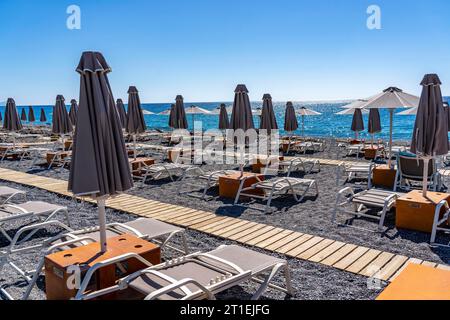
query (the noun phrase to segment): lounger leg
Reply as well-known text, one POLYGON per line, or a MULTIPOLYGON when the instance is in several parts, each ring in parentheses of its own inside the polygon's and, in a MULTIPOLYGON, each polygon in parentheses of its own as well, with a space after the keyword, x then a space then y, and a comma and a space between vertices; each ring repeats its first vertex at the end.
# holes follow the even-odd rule
POLYGON ((286 287, 288 296, 293 296, 294 294, 294 290, 292 286, 292 279, 290 269, 288 264, 286 263, 284 267, 284 272, 286 287))
POLYGON ((383 230, 385 218, 388 210, 387 205, 388 204, 385 204, 381 213, 380 220, 378 228, 379 232, 382 232, 383 230))
POLYGON ((260 297, 266 290, 268 286, 271 282, 274 277, 283 266, 284 268, 284 265, 283 264, 279 264, 275 266, 274 266, 269 275, 265 278, 260 286, 256 292, 252 297, 251 300, 258 300, 260 297))
POLYGON ((234 205, 235 205, 239 202, 241 191, 242 191, 245 180, 246 179, 242 179, 242 181, 240 183, 239 188, 237 194, 235 198, 234 205))
POLYGON ((1 225, 0 226, 0 233, 3 234, 6 239, 10 242, 12 242, 12 239, 7 233, 1 225))

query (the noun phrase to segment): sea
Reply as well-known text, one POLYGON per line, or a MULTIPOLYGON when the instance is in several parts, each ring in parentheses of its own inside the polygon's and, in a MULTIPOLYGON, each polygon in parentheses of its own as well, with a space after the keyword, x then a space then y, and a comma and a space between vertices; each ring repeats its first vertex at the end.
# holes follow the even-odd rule
MULTIPOLYGON (((352 119, 352 115, 337 115, 344 105, 350 102, 302 102, 294 103, 294 107, 298 109, 303 106, 321 113, 321 115, 315 116, 308 116, 303 119, 305 124, 304 131, 305 136, 312 137, 329 138, 327 137, 347 138, 354 137, 355 133, 350 130, 352 119)), ((146 103, 141 106, 145 110, 155 113, 150 115, 144 115, 148 129, 156 128, 162 130, 170 130, 168 123, 168 116, 158 114, 169 109, 171 103, 146 103)), ((393 139, 399 141, 407 141, 411 140, 415 120, 415 116, 394 115, 393 139)), ((203 130, 214 129, 218 129, 218 114, 187 116, 189 127, 192 128, 193 121, 197 122, 201 121, 203 130)), ((387 140, 389 137, 389 111, 380 109, 380 113, 382 126, 382 132, 376 135, 374 139, 380 139, 387 140)), ((285 102, 273 102, 274 109, 281 134, 285 134, 283 129, 284 123, 285 102)), ((219 107, 221 103, 225 103, 230 110, 233 102, 219 102, 193 103, 185 102, 185 108, 194 105, 212 111, 219 107)), ((43 105, 45 106, 32 106, 34 110, 36 118, 39 119, 42 107, 47 115, 47 121, 46 125, 50 125, 53 110, 53 106, 43 105)), ((262 107, 262 102, 252 102, 252 109, 257 110, 262 107)), ((359 133, 360 138, 370 139, 370 135, 366 131, 359 133)), ((259 128, 259 116, 254 114, 254 119, 255 127, 259 128)), ((298 115, 299 130, 293 134, 300 135, 302 119, 298 115)), ((18 106, 17 108, 20 116, 23 108, 28 112, 28 106, 18 106)), ((363 115, 366 129, 367 129, 368 115, 363 115)), ((0 106, 0 112, 4 113, 4 106, 0 106)), ((397 114, 405 109, 397 109, 397 114)), ((443 99, 449 101, 450 96, 443 99)), ((44 124, 37 121, 36 124, 44 124)))

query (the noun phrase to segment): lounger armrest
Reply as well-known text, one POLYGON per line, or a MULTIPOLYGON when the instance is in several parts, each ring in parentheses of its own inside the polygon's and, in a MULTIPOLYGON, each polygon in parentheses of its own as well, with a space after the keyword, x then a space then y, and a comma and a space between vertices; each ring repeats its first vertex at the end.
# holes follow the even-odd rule
POLYGON ((126 261, 131 259, 135 259, 145 265, 149 267, 153 266, 151 263, 139 255, 134 253, 128 253, 126 254, 99 262, 92 266, 87 272, 85 276, 75 297, 75 300, 82 300, 85 292, 93 276, 98 269, 111 265, 126 261))
POLYGON ((47 249, 47 251, 46 255, 50 254, 54 252, 58 249, 66 246, 73 245, 78 243, 83 246, 88 244, 97 242, 94 238, 86 236, 83 237, 75 238, 67 241, 56 244, 47 249))
POLYGON ((169 285, 158 290, 146 296, 144 300, 154 300, 163 295, 169 293, 173 291, 189 284, 191 284, 197 287, 203 292, 207 295, 208 300, 215 300, 215 297, 213 293, 207 288, 198 282, 193 279, 189 278, 186 278, 169 285))
POLYGON ((33 214, 33 212, 29 212, 26 210, 16 205, 10 204, 4 204, 3 206, 4 210, 7 212, 10 212, 6 210, 4 209, 8 208, 11 208, 16 209, 20 211, 24 214, 33 214))
POLYGON ((126 231, 130 232, 134 235, 139 238, 143 238, 144 236, 143 234, 134 228, 133 228, 122 223, 111 223, 106 226, 107 227, 115 227, 123 230, 120 231, 126 231))
POLYGON ((354 196, 354 191, 352 187, 346 187, 342 189, 337 193, 340 195, 345 195, 352 194, 350 195, 354 196))

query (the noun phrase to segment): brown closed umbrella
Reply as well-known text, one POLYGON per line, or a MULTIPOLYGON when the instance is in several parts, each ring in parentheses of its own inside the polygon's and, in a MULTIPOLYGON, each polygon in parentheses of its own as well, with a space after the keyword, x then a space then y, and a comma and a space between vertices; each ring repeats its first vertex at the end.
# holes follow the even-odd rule
POLYGON ((27 121, 27 117, 26 113, 25 108, 22 108, 21 115, 21 121, 25 121, 25 122, 27 121))
POLYGON ((111 70, 101 53, 93 52, 84 52, 77 68, 81 78, 78 121, 75 133, 69 183, 69 189, 77 196, 90 196, 97 200, 99 211, 100 239, 101 251, 106 253, 106 228, 105 201, 107 197, 129 190, 133 185, 130 169, 119 117, 114 101, 107 75, 111 70))
POLYGON ((40 117, 40 122, 44 123, 48 121, 47 120, 45 112, 43 108, 41 108, 40 117))
POLYGON ((355 131, 355 138, 358 139, 358 133, 364 130, 364 125, 362 113, 361 109, 356 108, 354 111, 351 127, 351 129, 354 133, 355 131))
POLYGON ((73 132, 73 127, 68 113, 65 104, 65 99, 62 95, 58 95, 56 99, 55 105, 53 109, 52 124, 52 133, 60 135, 62 140, 63 147, 64 149, 64 136, 73 132))
POLYGON ((411 152, 424 160, 423 189, 423 196, 426 197, 427 191, 427 181, 428 165, 429 161, 435 157, 448 154, 449 149, 448 134, 448 122, 443 105, 442 93, 440 88, 441 82, 437 74, 426 74, 421 83, 423 87, 417 112, 411 145, 411 152))
POLYGON ((71 100, 71 105, 70 109, 69 114, 70 119, 73 126, 76 126, 77 119, 78 109, 77 101, 74 99, 71 100))
POLYGON ((117 101, 116 105, 119 115, 121 123, 123 129, 125 129, 127 124, 127 116, 123 102, 123 100, 121 99, 117 99, 117 101))
POLYGON ((133 135, 134 153, 134 157, 136 160, 136 135, 140 134, 145 132, 147 127, 146 126, 139 96, 137 88, 134 86, 130 86, 128 92, 129 96, 128 101, 128 105, 127 124, 126 129, 127 133, 133 135))
POLYGON ((183 96, 179 95, 177 97, 176 95, 175 112, 175 117, 176 121, 174 129, 186 129, 188 128, 188 124, 184 106, 184 101, 183 96))
POLYGON ((369 115, 368 126, 368 131, 372 138, 371 143, 373 148, 374 139, 374 135, 381 132, 382 130, 380 116, 379 110, 377 109, 370 109, 369 115))
POLYGON ((229 129, 230 125, 227 109, 225 104, 221 104, 220 106, 219 119, 219 129, 221 130, 225 130, 229 129))
POLYGON ((292 102, 288 101, 286 105, 284 128, 285 131, 291 133, 297 130, 299 126, 294 107, 292 102))
POLYGON ((32 106, 29 106, 28 115, 28 120, 30 123, 34 123, 36 120, 33 108, 32 106))
POLYGON ((235 91, 235 95, 232 112, 230 126, 231 129, 236 130, 241 129, 245 131, 250 129, 254 129, 253 115, 252 113, 250 101, 248 94, 249 92, 244 84, 241 84, 236 87, 235 91))
MULTIPOLYGON (((22 130, 23 127, 21 122, 19 118, 14 99, 10 98, 7 99, 7 100, 4 119, 3 124, 3 129, 10 132, 16 132, 22 130)), ((13 134, 13 145, 15 148, 15 137, 13 134)))
MULTIPOLYGON (((246 131, 254 128, 253 116, 251 106, 250 100, 248 94, 248 90, 244 84, 238 84, 235 90, 235 95, 232 112, 230 125, 230 129, 237 130, 241 129, 245 132, 246 131)), ((243 176, 243 163, 240 163, 240 171, 243 176)))
POLYGON ((449 103, 444 101, 443 104, 447 117, 448 124, 449 130, 450 132, 450 110, 449 103))
POLYGON ((176 128, 177 124, 176 119, 176 108, 175 104, 172 104, 169 113, 169 127, 172 128, 176 128))
POLYGON ((260 129, 265 129, 269 133, 273 130, 277 130, 278 126, 273 108, 272 98, 270 94, 264 94, 263 99, 263 105, 261 115, 260 125, 260 129))

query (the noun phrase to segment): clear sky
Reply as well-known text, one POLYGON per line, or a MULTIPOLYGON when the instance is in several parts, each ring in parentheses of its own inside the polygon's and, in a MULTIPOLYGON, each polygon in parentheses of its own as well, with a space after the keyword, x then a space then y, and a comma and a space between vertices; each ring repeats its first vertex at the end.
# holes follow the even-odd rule
POLYGON ((52 104, 57 94, 63 94, 68 100, 79 95, 79 77, 74 71, 83 50, 101 51, 113 69, 110 78, 115 98, 125 98, 128 85, 137 85, 143 102, 171 102, 178 93, 190 102, 231 101, 236 84, 245 83, 249 89, 252 100, 260 100, 267 91, 277 101, 329 100, 367 97, 390 85, 395 85, 415 94, 420 94, 419 82, 425 73, 438 73, 442 79, 444 93, 450 94, 450 1, 442 0, 194 0, 0 0, 0 102, 12 96, 18 104, 52 104), (382 30, 369 30, 366 26, 368 5, 377 4, 381 9, 382 30), (76 3, 81 9, 81 30, 70 30, 66 27, 67 7, 76 3))

